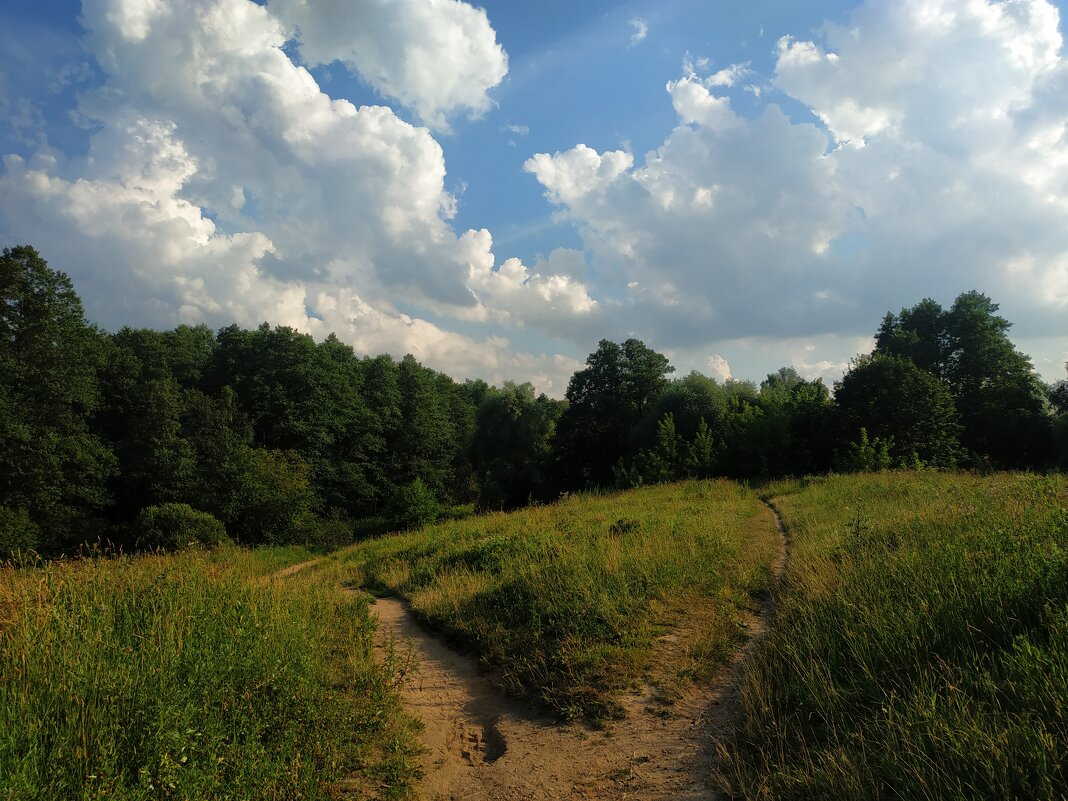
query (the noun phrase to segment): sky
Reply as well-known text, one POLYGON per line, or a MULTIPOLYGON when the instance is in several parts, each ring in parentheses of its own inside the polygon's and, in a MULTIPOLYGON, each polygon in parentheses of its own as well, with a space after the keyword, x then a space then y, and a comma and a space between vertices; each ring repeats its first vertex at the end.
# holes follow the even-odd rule
POLYGON ((678 372, 758 380, 783 365, 831 384, 871 342, 883 315, 930 297, 948 307, 959 293, 978 288, 999 303, 1015 341, 1048 382, 1064 378, 1068 350, 1068 77, 1061 18, 1067 3, 1044 0, 661 0, 657 2, 380 0, 6 0, 0 12, 0 245, 31 244, 72 279, 91 320, 107 327, 280 323, 323 338, 332 331, 362 354, 408 354, 457 378, 527 381, 557 397, 600 340, 636 337, 670 357, 678 372))

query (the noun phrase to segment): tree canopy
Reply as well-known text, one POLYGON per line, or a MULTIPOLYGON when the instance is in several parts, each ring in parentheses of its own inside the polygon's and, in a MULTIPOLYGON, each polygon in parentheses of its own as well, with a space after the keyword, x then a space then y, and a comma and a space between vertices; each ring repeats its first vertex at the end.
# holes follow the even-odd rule
POLYGON ((110 335, 89 324, 70 279, 26 246, 4 249, 0 264, 0 558, 21 547, 59 554, 100 538, 125 546, 172 541, 157 531, 163 518, 247 543, 344 542, 361 532, 381 531, 475 508, 510 508, 587 489, 716 476, 755 478, 895 466, 1068 467, 1068 381, 1047 388, 1008 337, 1009 325, 988 296, 964 292, 947 310, 930 298, 881 320, 873 354, 858 357, 831 393, 821 380, 807 380, 791 366, 770 373, 762 383, 719 381, 696 372, 675 379, 668 358, 635 339, 601 342, 571 379, 563 402, 538 393, 530 383, 458 382, 407 357, 361 355, 332 335, 321 341, 286 326, 179 326, 169 331, 125 328, 110 335))

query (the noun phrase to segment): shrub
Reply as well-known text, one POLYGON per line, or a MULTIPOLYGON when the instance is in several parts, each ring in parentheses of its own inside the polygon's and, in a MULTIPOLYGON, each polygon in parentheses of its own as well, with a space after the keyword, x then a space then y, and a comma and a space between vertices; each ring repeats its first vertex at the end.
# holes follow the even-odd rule
POLYGON ((330 550, 340 548, 352 544, 354 540, 354 527, 352 522, 344 517, 336 510, 332 510, 330 514, 318 520, 314 526, 310 544, 317 547, 330 550))
POLYGON ((0 560, 8 559, 33 550, 37 547, 39 530, 36 524, 31 520, 27 511, 23 509, 12 509, 5 507, 0 507, 0 560))
POLYGON ((413 529, 436 521, 440 514, 440 507, 434 493, 417 477, 412 483, 396 488, 389 506, 389 518, 396 528, 413 529))
POLYGON ((230 541, 222 523, 209 513, 197 510, 185 503, 167 503, 143 509, 137 518, 138 544, 147 549, 163 548, 169 550, 179 549, 197 544, 207 547, 213 547, 230 541))

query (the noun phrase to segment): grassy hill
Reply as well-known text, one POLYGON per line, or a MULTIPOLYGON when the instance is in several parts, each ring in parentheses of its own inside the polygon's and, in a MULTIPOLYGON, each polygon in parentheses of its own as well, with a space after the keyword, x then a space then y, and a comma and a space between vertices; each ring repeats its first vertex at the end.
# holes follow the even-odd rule
POLYGON ((337 555, 355 583, 380 591, 401 594, 431 628, 477 653, 486 664, 499 670, 507 686, 515 693, 541 701, 563 716, 610 716, 616 711, 612 694, 636 682, 650 666, 657 634, 684 617, 690 625, 689 662, 681 667, 688 675, 709 677, 744 636, 740 614, 755 605, 754 597, 768 591, 779 541, 771 513, 748 488, 728 481, 705 481, 645 488, 623 493, 573 496, 553 505, 475 517, 365 542, 337 555))
POLYGON ((743 693, 745 713, 723 782, 733 796, 754 799, 1000 798, 1057 799, 1068 797, 1068 520, 1068 484, 1063 477, 898 472, 801 480, 767 487, 792 533, 792 554, 778 616, 743 693))

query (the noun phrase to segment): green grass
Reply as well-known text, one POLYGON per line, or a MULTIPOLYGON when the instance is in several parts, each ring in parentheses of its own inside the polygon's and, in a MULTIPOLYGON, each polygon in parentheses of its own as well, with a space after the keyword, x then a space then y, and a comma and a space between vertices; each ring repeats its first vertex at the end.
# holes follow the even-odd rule
POLYGON ((359 796, 406 797, 413 775, 412 724, 398 712, 388 672, 374 666, 371 640, 373 629, 366 602, 325 581, 281 581, 269 579, 275 563, 234 547, 207 554, 200 552, 54 563, 38 568, 0 569, 0 799, 308 799, 359 796))
POLYGON ((729 482, 692 482, 609 495, 581 495, 556 504, 453 521, 359 544, 336 555, 354 574, 353 580, 377 592, 402 594, 422 619, 455 642, 474 650, 487 665, 497 669, 511 692, 538 700, 563 717, 603 717, 619 710, 612 696, 653 670, 654 642, 664 625, 683 624, 691 645, 688 661, 676 667, 696 677, 714 671, 742 636, 738 615, 754 605, 753 595, 768 591, 778 541, 771 516, 749 489, 729 482))
POLYGON ((774 485, 768 489, 792 534, 793 550, 777 618, 743 690, 744 717, 721 779, 733 797, 757 799, 1062 799, 1068 797, 1068 487, 1065 478, 1024 475, 990 476, 900 472, 877 475, 839 476, 774 485))

